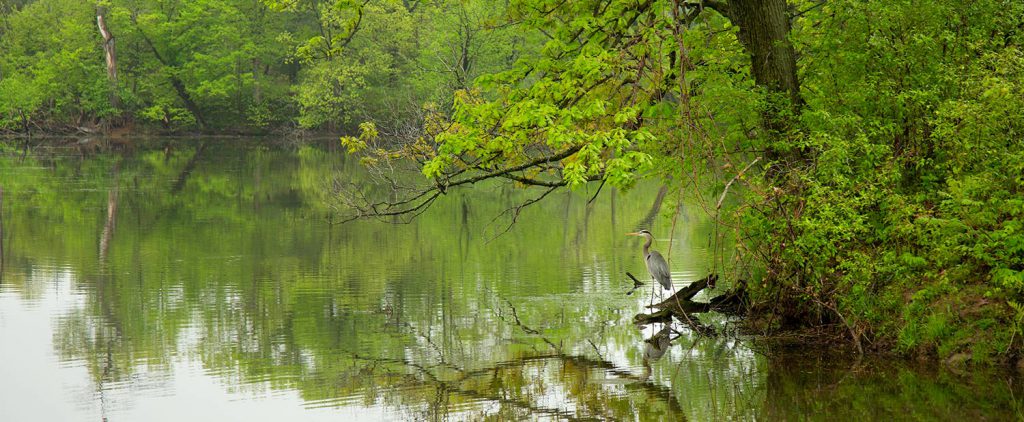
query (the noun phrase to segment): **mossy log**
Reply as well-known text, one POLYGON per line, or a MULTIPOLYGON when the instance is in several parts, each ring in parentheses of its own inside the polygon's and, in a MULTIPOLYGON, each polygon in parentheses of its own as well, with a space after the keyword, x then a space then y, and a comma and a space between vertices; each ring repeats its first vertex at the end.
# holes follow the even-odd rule
POLYGON ((689 314, 703 313, 714 311, 731 314, 740 314, 745 307, 746 299, 745 282, 741 281, 732 289, 721 295, 715 297, 706 302, 697 302, 691 300, 695 295, 710 285, 714 285, 718 278, 714 273, 694 282, 681 289, 676 293, 663 301, 648 307, 658 311, 638 314, 634 318, 634 322, 638 324, 646 324, 669 321, 673 316, 685 323, 697 319, 689 314))

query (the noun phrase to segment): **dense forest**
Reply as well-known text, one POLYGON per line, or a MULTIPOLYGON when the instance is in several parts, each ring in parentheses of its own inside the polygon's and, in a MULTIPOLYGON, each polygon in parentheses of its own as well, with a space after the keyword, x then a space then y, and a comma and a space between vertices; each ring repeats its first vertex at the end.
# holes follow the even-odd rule
POLYGON ((468 88, 477 75, 505 69, 521 55, 525 41, 502 21, 504 9, 483 1, 377 1, 313 0, 143 1, 13 0, 0 7, 0 131, 87 131, 126 127, 166 131, 261 132, 276 129, 341 130, 368 119, 397 130, 414 121, 424 108, 450 105, 453 91, 468 88))
POLYGON ((421 185, 397 188, 386 202, 375 202, 353 188, 339 190, 354 217, 416 215, 450 190, 500 178, 537 192, 533 204, 555 189, 591 184, 626 190, 642 177, 663 179, 673 196, 694 196, 721 224, 715 244, 736 244, 735 253, 722 253, 718 270, 746 283, 751 305, 751 325, 760 330, 828 328, 860 348, 934 356, 953 362, 1017 361, 1024 349, 1024 88, 1024 2, 1013 0, 954 1, 950 0, 514 0, 506 2, 467 0, 349 0, 107 1, 42 0, 6 2, 0 9, 0 130, 15 132, 141 128, 172 131, 278 131, 300 129, 350 135, 341 141, 373 168, 410 164, 427 177, 421 185))

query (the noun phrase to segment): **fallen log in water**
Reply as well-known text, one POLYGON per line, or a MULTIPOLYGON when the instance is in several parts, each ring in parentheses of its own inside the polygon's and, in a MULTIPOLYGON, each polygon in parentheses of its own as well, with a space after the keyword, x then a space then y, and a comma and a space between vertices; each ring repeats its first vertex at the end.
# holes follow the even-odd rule
POLYGON ((694 282, 681 289, 676 293, 663 301, 648 307, 658 310, 654 312, 637 314, 634 318, 634 322, 638 324, 646 324, 669 321, 674 317, 680 321, 688 324, 697 331, 705 331, 709 328, 705 326, 692 314, 714 311, 731 314, 740 314, 744 308, 746 301, 745 282, 740 281, 733 289, 711 299, 707 302, 698 302, 690 300, 699 292, 717 281, 718 275, 711 274, 700 280, 694 282))

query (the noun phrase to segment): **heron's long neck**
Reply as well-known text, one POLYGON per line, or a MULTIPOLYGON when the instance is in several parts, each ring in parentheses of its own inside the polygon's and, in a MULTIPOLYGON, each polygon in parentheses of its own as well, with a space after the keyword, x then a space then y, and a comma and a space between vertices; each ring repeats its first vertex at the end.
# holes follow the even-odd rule
POLYGON ((652 244, 653 240, 654 239, 650 236, 644 236, 646 237, 646 241, 643 247, 643 252, 645 257, 650 254, 649 249, 652 244))

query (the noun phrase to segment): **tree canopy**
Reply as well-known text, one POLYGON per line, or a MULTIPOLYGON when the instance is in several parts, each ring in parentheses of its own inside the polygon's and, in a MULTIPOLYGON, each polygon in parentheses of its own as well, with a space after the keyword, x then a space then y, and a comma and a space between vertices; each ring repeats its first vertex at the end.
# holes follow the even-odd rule
POLYGON ((93 3, 62 0, 42 0, 7 4, 0 11, 0 131, 55 131, 94 130, 128 125, 173 131, 233 131, 254 132, 295 128, 318 131, 354 129, 358 123, 372 118, 391 133, 418 126, 417 119, 426 103, 447 109, 455 90, 467 87, 477 75, 505 68, 524 51, 524 38, 503 24, 504 7, 481 1, 316 0, 142 1, 105 0, 93 3), (116 81, 108 81, 103 36, 97 21, 101 17, 115 47, 116 81))

